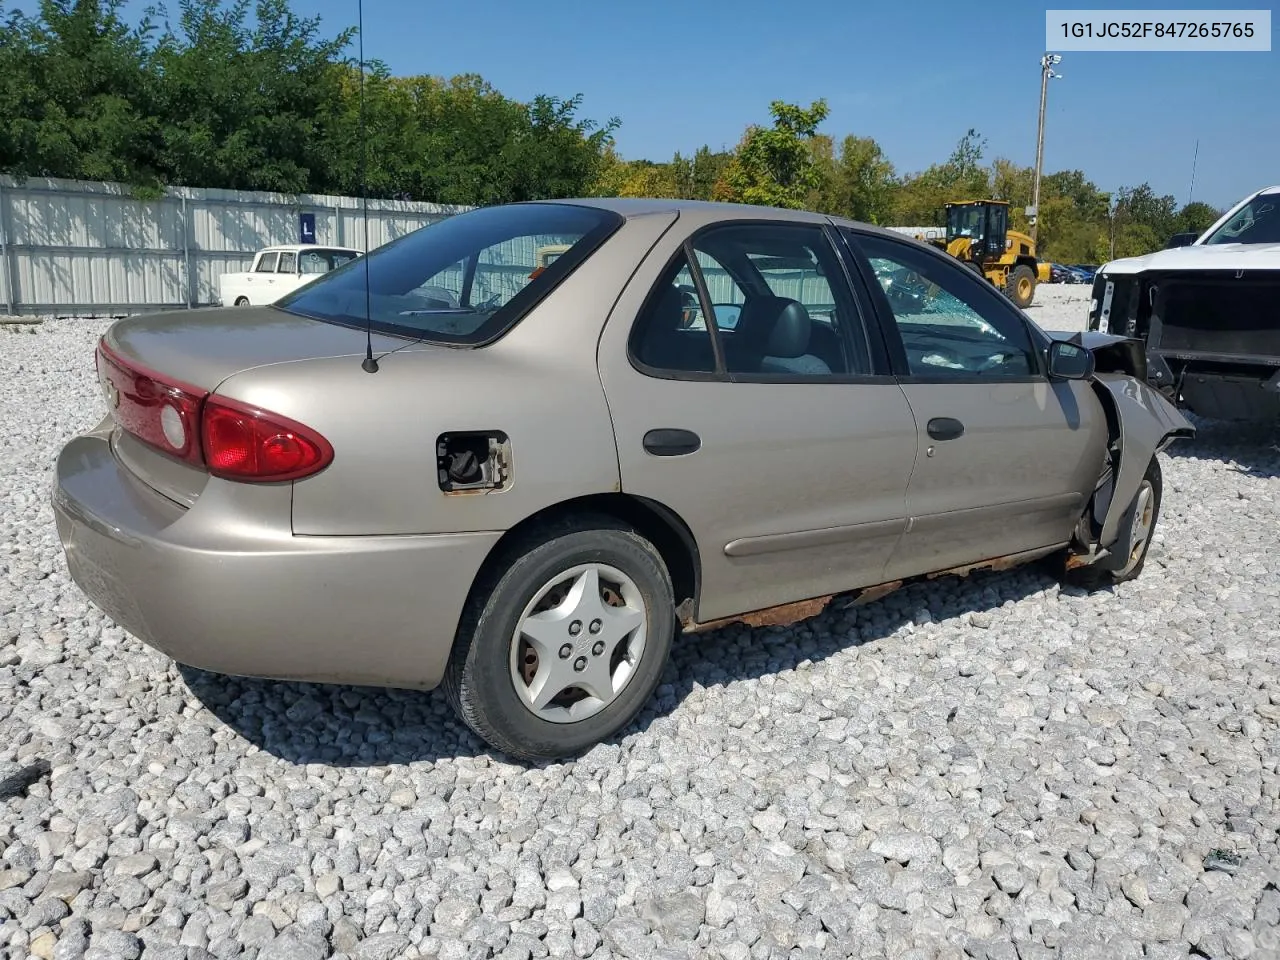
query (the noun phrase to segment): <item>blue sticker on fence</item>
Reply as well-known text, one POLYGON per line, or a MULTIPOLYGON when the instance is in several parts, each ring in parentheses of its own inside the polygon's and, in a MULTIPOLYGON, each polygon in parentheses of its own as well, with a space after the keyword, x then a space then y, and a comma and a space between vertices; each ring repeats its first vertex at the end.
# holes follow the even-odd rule
POLYGON ((302 213, 300 216, 300 242, 304 244, 312 244, 316 243, 316 236, 315 213, 302 213))

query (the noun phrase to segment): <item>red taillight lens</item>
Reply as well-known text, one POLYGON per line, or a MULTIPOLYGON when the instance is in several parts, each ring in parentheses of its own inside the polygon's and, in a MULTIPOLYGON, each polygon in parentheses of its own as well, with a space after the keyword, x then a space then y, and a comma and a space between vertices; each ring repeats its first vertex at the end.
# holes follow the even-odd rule
POLYGON ((200 410, 205 392, 123 360, 102 341, 99 345, 95 359, 99 380, 114 418, 121 427, 144 442, 180 460, 199 465, 202 461, 199 438, 200 410))
POLYGON ((211 397, 204 404, 202 430, 204 460, 213 475, 233 480, 263 482, 294 480, 309 476, 325 468, 333 460, 333 449, 325 438, 304 425, 256 408, 232 401, 211 397))

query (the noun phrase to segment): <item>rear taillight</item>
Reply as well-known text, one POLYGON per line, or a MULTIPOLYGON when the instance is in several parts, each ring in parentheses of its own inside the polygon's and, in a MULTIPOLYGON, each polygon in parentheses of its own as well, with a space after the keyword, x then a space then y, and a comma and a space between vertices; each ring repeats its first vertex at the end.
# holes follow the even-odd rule
POLYGON ((96 356, 98 376, 113 417, 122 428, 144 442, 183 461, 198 465, 202 463, 199 435, 201 405, 206 392, 124 361, 101 341, 96 356))
POLYGON ((94 357, 99 379, 113 416, 120 427, 143 442, 178 459, 209 470, 215 477, 248 482, 274 482, 300 479, 324 469, 333 459, 333 449, 325 438, 307 426, 258 408, 216 396, 120 358, 102 341, 94 357))
POLYGON ((325 438, 304 425, 254 407, 227 400, 211 397, 205 401, 202 422, 203 453, 209 472, 216 476, 239 481, 266 482, 296 480, 323 470, 333 460, 333 449, 325 438))

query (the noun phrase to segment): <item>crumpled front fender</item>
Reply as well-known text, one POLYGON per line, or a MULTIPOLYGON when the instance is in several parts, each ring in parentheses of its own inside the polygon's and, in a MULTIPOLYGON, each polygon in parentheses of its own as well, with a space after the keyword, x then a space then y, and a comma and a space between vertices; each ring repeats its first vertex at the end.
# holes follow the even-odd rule
POLYGON ((1120 373, 1100 373, 1093 376, 1093 385, 1102 402, 1110 407, 1118 431, 1119 463, 1114 476, 1111 496, 1102 519, 1099 547, 1108 548, 1115 544, 1125 514, 1137 493, 1152 457, 1175 439, 1195 437, 1195 427, 1161 393, 1142 381, 1120 373))

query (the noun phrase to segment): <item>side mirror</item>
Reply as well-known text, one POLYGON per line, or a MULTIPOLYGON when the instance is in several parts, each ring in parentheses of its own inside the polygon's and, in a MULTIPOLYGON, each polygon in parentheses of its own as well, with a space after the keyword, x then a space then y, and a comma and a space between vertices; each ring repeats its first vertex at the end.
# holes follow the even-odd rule
POLYGON ((1048 354, 1049 377, 1056 379, 1077 380, 1089 378, 1094 373, 1095 361, 1092 352, 1077 344, 1066 341, 1054 341, 1050 346, 1048 354))

